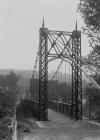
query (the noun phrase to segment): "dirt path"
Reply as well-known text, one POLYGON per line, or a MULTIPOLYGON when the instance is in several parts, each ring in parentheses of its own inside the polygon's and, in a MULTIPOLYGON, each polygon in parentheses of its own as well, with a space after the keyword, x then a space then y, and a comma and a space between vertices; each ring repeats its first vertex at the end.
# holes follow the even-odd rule
POLYGON ((99 126, 95 124, 83 121, 84 122, 78 122, 71 120, 68 118, 59 113, 49 110, 49 121, 47 122, 40 122, 32 119, 21 121, 23 122, 17 122, 20 124, 18 128, 18 140, 100 140, 100 126, 99 126))

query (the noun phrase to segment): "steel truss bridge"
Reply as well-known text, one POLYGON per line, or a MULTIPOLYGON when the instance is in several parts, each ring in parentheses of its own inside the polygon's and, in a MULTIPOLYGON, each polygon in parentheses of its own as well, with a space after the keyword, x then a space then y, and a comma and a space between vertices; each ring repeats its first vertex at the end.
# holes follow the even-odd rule
POLYGON ((53 109, 69 116, 74 119, 79 120, 83 119, 82 118, 82 72, 84 72, 95 85, 99 88, 100 88, 98 84, 93 80, 83 68, 83 65, 87 67, 89 67, 90 70, 95 71, 81 56, 81 31, 77 29, 77 24, 76 22, 76 27, 74 31, 72 32, 60 31, 48 30, 44 25, 44 21, 43 19, 43 24, 39 31, 39 46, 37 54, 33 72, 32 77, 30 81, 30 94, 35 96, 32 98, 31 96, 31 103, 34 112, 39 119, 40 120, 44 121, 48 120, 48 108, 52 108, 53 109), (62 62, 68 62, 71 66, 71 99, 70 103, 63 103, 65 102, 55 100, 55 101, 50 99, 48 92, 49 85, 48 84, 48 64, 52 61, 57 61, 59 58, 61 61, 50 82, 53 83, 53 81, 57 74, 61 66, 62 62), (38 78, 36 78, 36 69, 38 66, 38 78))

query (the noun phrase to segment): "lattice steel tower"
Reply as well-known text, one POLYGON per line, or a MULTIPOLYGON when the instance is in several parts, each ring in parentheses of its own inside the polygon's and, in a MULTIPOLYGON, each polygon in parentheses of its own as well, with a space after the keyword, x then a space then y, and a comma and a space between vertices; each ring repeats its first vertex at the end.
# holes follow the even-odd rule
POLYGON ((72 100, 71 98, 72 102, 71 116, 77 120, 80 119, 82 119, 82 72, 80 68, 81 66, 81 59, 80 61, 81 53, 81 32, 77 30, 77 21, 76 24, 76 31, 75 29, 72 33, 72 60, 73 58, 72 65, 72 100))
POLYGON ((44 18, 43 20, 43 24, 41 29, 40 27, 40 35, 39 50, 39 117, 40 115, 39 120, 46 120, 44 121, 48 120, 48 96, 47 98, 48 94, 48 66, 47 47, 48 47, 47 43, 48 37, 47 32, 47 28, 44 27, 44 18))

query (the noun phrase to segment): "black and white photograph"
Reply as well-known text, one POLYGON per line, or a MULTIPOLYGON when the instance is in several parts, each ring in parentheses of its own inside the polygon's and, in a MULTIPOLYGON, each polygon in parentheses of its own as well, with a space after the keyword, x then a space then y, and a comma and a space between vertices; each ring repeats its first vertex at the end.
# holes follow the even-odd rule
POLYGON ((0 140, 100 140, 100 0, 0 0, 0 140))

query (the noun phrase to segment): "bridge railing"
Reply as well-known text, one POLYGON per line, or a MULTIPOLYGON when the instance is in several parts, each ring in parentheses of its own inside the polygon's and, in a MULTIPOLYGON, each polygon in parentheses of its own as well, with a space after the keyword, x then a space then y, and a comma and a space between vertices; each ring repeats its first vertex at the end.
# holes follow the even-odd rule
POLYGON ((27 100, 27 103, 29 107, 33 113, 34 116, 38 118, 39 118, 39 102, 37 101, 31 100, 27 100))
MULTIPOLYGON (((71 104, 61 102, 57 101, 53 101, 49 100, 48 103, 48 108, 52 109, 63 114, 68 115, 66 116, 71 116, 71 104)), ((30 106, 32 109, 32 111, 34 115, 34 117, 35 115, 38 119, 40 114, 39 113, 39 102, 32 100, 28 102, 32 103, 31 104, 31 106, 30 106)))
POLYGON ((55 101, 53 101, 49 100, 48 102, 48 106, 49 108, 59 112, 66 115, 71 116, 71 104, 61 102, 55 101))
POLYGON ((39 102, 35 101, 33 101, 33 110, 35 111, 33 111, 36 117, 39 118, 39 102))

